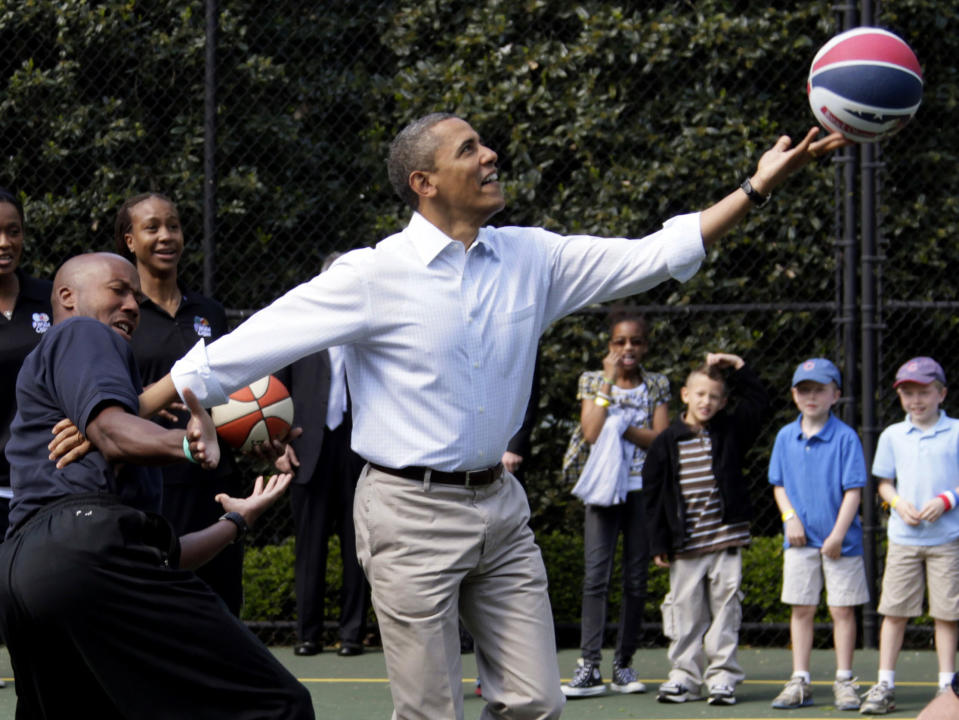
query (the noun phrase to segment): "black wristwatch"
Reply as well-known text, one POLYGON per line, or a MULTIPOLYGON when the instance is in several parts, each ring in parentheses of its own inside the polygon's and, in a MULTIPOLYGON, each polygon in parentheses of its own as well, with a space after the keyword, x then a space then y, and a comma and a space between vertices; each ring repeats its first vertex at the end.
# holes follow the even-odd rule
POLYGON ((740 187, 745 193, 751 202, 757 207, 762 207, 768 203, 772 195, 762 195, 752 186, 748 176, 743 182, 740 187))
POLYGON ((219 520, 224 520, 232 522, 237 527, 237 534, 232 543, 236 543, 241 541, 249 531, 249 527, 242 515, 238 512, 234 511, 229 511, 220 517, 219 520))

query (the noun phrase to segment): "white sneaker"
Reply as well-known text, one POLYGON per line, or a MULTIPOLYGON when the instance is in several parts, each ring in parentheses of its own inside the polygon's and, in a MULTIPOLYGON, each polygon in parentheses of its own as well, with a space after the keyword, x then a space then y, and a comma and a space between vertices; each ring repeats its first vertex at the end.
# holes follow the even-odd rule
POLYGON ((660 685, 657 694, 657 701, 663 703, 683 703, 692 700, 696 700, 700 699, 698 695, 694 695, 690 690, 680 683, 674 682, 667 682, 660 685))
POLYGON ((727 685, 719 684, 711 687, 709 692, 709 696, 707 700, 708 704, 715 705, 733 705, 737 702, 734 693, 734 688, 727 685))
POLYGON ((886 714, 895 709, 895 692, 894 687, 890 687, 886 682, 881 682, 872 686, 865 695, 860 710, 861 714, 886 714))
POLYGON ((856 682, 856 678, 841 680, 836 679, 833 686, 834 700, 834 704, 837 710, 857 710, 861 707, 861 702, 859 694, 860 687, 856 682))
POLYGON ((771 703, 771 706, 776 709, 792 709, 809 706, 813 704, 812 692, 811 684, 805 681, 803 677, 797 676, 793 676, 787 682, 782 690, 771 703))

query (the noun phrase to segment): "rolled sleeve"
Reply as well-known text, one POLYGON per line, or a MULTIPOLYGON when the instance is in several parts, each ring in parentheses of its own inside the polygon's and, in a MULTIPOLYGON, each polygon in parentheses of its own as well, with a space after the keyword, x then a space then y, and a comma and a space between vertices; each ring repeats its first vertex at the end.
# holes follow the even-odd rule
POLYGON ((225 403, 228 398, 222 387, 211 371, 204 341, 200 340, 179 360, 174 364, 171 370, 171 377, 179 395, 183 398, 183 389, 189 388, 205 408, 225 403))
POLYGON ((663 228, 675 236, 671 242, 671 251, 667 260, 670 276, 681 282, 685 282, 692 278, 698 271, 705 256, 705 250, 701 234, 700 219, 700 213, 691 213, 672 218, 665 222, 663 228))

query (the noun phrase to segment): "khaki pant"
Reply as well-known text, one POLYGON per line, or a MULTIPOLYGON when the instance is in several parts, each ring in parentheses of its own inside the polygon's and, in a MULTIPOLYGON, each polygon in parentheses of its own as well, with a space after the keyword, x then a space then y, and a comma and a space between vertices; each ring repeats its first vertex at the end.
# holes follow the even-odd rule
POLYGON ((669 680, 683 685, 694 692, 718 685, 734 687, 746 677, 736 658, 741 617, 741 551, 737 548, 729 551, 723 550, 692 559, 673 559, 670 568, 670 589, 662 605, 664 634, 671 640, 667 654, 671 664, 669 680))
POLYGON ((520 484, 508 472, 489 486, 465 487, 413 481, 388 474, 367 466, 360 478, 355 497, 354 508, 358 557, 370 582, 385 655, 396 720, 462 720, 463 700, 459 618, 474 637, 477 663, 483 682, 484 718, 546 719, 559 717, 563 704, 545 569, 539 549, 528 526, 529 507, 520 484))

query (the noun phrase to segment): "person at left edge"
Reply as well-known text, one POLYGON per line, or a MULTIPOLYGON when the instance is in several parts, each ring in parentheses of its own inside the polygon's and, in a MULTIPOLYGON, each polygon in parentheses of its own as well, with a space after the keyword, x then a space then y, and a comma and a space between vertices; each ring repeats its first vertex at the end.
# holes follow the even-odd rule
MULTIPOLYGON (((117 212, 114 231, 116 252, 135 264, 141 285, 140 324, 130 343, 143 383, 147 386, 163 377, 179 357, 200 340, 211 341, 227 333, 226 313, 219 303, 187 288, 178 279, 178 268, 184 249, 184 234, 177 207, 170 199, 158 193, 148 192, 128 198, 117 212)), ((217 469, 206 470, 195 464, 181 462, 162 467, 163 485, 161 511, 179 535, 205 528, 223 512, 213 497, 222 492, 235 496, 241 491, 239 476, 232 452, 228 447, 221 447, 221 458, 217 469)), ((243 544, 237 543, 229 546, 195 572, 223 599, 234 616, 239 614, 242 602, 242 578, 243 544)), ((153 419, 166 428, 185 428, 188 416, 183 406, 164 412, 153 419)))
POLYGON ((170 524, 157 514, 162 481, 153 468, 143 466, 189 460, 214 468, 220 456, 212 420, 189 392, 183 397, 192 411, 188 429, 165 429, 136 416, 140 381, 128 342, 138 323, 139 280, 132 264, 117 255, 102 253, 72 257, 56 274, 53 299, 55 324, 25 361, 17 382, 18 410, 7 449, 14 492, 6 541, 0 547, 0 630, 9 648, 18 699, 16 718, 134 718, 144 720, 199 717, 224 720, 313 719, 311 695, 190 570, 242 536, 246 527, 279 497, 291 477, 258 479, 250 498, 216 497, 228 512, 206 529, 177 538, 170 524), (64 416, 71 419, 92 444, 92 450, 60 469, 47 456, 51 425, 64 416))
POLYGON ((8 511, 11 497, 9 467, 4 450, 9 438, 10 426, 16 413, 15 386, 17 374, 25 357, 38 343, 51 324, 50 296, 52 285, 50 281, 27 276, 20 267, 26 232, 23 205, 17 197, 4 188, 0 188, 0 538, 6 532, 8 511))

